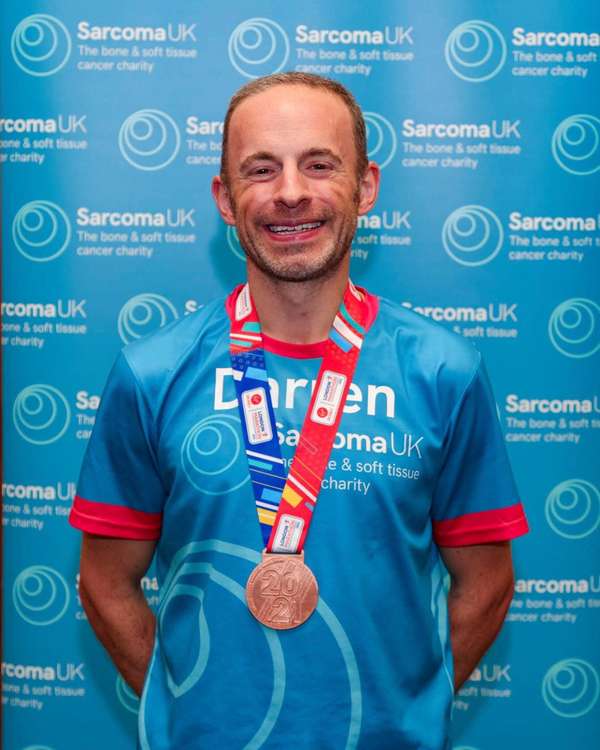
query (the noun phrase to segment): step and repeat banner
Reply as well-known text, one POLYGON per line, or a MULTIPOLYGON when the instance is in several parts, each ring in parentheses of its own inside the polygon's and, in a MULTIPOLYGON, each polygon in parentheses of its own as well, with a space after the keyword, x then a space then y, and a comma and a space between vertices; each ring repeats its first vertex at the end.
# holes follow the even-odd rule
MULTIPOLYGON (((540 742, 548 749, 596 747, 600 717, 600 574, 598 552, 600 517, 600 8, 587 0, 564 2, 405 1, 304 3, 183 1, 79 2, 8 0, 2 9, 0 146, 3 175, 4 294, 2 303, 5 469, 2 487, 4 550, 4 628, 3 679, 4 747, 8 750, 124 750, 135 747, 137 698, 120 678, 92 634, 78 596, 79 535, 66 523, 80 464, 110 366, 121 346, 197 309, 244 278, 243 255, 235 231, 222 225, 210 198, 210 179, 219 169, 223 120, 229 97, 241 85, 261 75, 286 70, 315 72, 337 79, 352 89, 366 116, 369 155, 382 166, 382 191, 376 210, 361 219, 352 250, 352 279, 467 337, 483 352, 494 384, 499 417, 533 532, 514 544, 517 590, 500 638, 456 697, 453 715, 454 748, 474 750, 525 748, 540 742)), ((161 593, 151 570, 142 582, 149 603, 155 607, 161 593)))

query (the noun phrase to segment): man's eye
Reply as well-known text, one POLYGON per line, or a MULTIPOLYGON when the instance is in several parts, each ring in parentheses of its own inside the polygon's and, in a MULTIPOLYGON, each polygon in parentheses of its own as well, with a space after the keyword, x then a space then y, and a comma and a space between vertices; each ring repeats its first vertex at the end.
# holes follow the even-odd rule
POLYGON ((270 168, 266 167, 258 167, 253 170, 252 174, 256 175, 257 176, 262 176, 266 175, 270 173, 270 168))
POLYGON ((319 162, 318 163, 314 163, 310 165, 310 168, 316 171, 324 171, 329 169, 330 167, 327 163, 323 163, 319 162))

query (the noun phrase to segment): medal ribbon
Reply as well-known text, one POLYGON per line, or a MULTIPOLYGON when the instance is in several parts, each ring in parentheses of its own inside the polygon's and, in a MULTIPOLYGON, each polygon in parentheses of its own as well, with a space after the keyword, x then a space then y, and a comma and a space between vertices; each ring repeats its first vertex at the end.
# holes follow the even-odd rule
POLYGON ((325 346, 323 359, 290 469, 286 472, 275 426, 275 417, 267 377, 264 348, 259 319, 247 284, 242 287, 235 301, 230 334, 230 353, 249 470, 261 531, 267 552, 299 553, 303 548, 359 355, 369 316, 369 306, 364 292, 358 289, 349 281, 325 346))

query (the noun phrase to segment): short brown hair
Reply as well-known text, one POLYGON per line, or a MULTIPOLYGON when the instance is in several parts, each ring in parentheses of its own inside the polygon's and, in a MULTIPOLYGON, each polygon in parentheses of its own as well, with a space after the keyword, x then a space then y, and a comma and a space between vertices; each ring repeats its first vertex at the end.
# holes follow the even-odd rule
POLYGON ((265 76, 254 80, 241 87, 233 96, 229 104, 224 121, 220 175, 222 180, 227 186, 228 160, 227 150, 230 122, 233 114, 239 105, 246 99, 276 86, 287 85, 300 85, 327 91, 341 98, 346 105, 352 118, 357 160, 357 177, 362 177, 368 165, 368 160, 366 142, 366 129, 362 111, 350 91, 337 81, 313 74, 298 72, 285 72, 265 76))

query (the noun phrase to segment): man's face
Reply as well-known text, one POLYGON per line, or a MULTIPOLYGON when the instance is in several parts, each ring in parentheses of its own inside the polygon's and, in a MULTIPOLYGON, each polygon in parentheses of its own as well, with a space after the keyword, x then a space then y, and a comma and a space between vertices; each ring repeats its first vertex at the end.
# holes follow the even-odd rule
POLYGON ((230 122, 228 187, 224 187, 217 178, 213 191, 224 219, 236 225, 240 241, 250 261, 269 277, 284 281, 301 282, 326 276, 335 270, 348 254, 356 226, 357 215, 370 209, 374 200, 365 203, 363 181, 356 176, 356 154, 351 115, 343 101, 329 92, 298 85, 281 85, 249 97, 238 106, 230 122))

